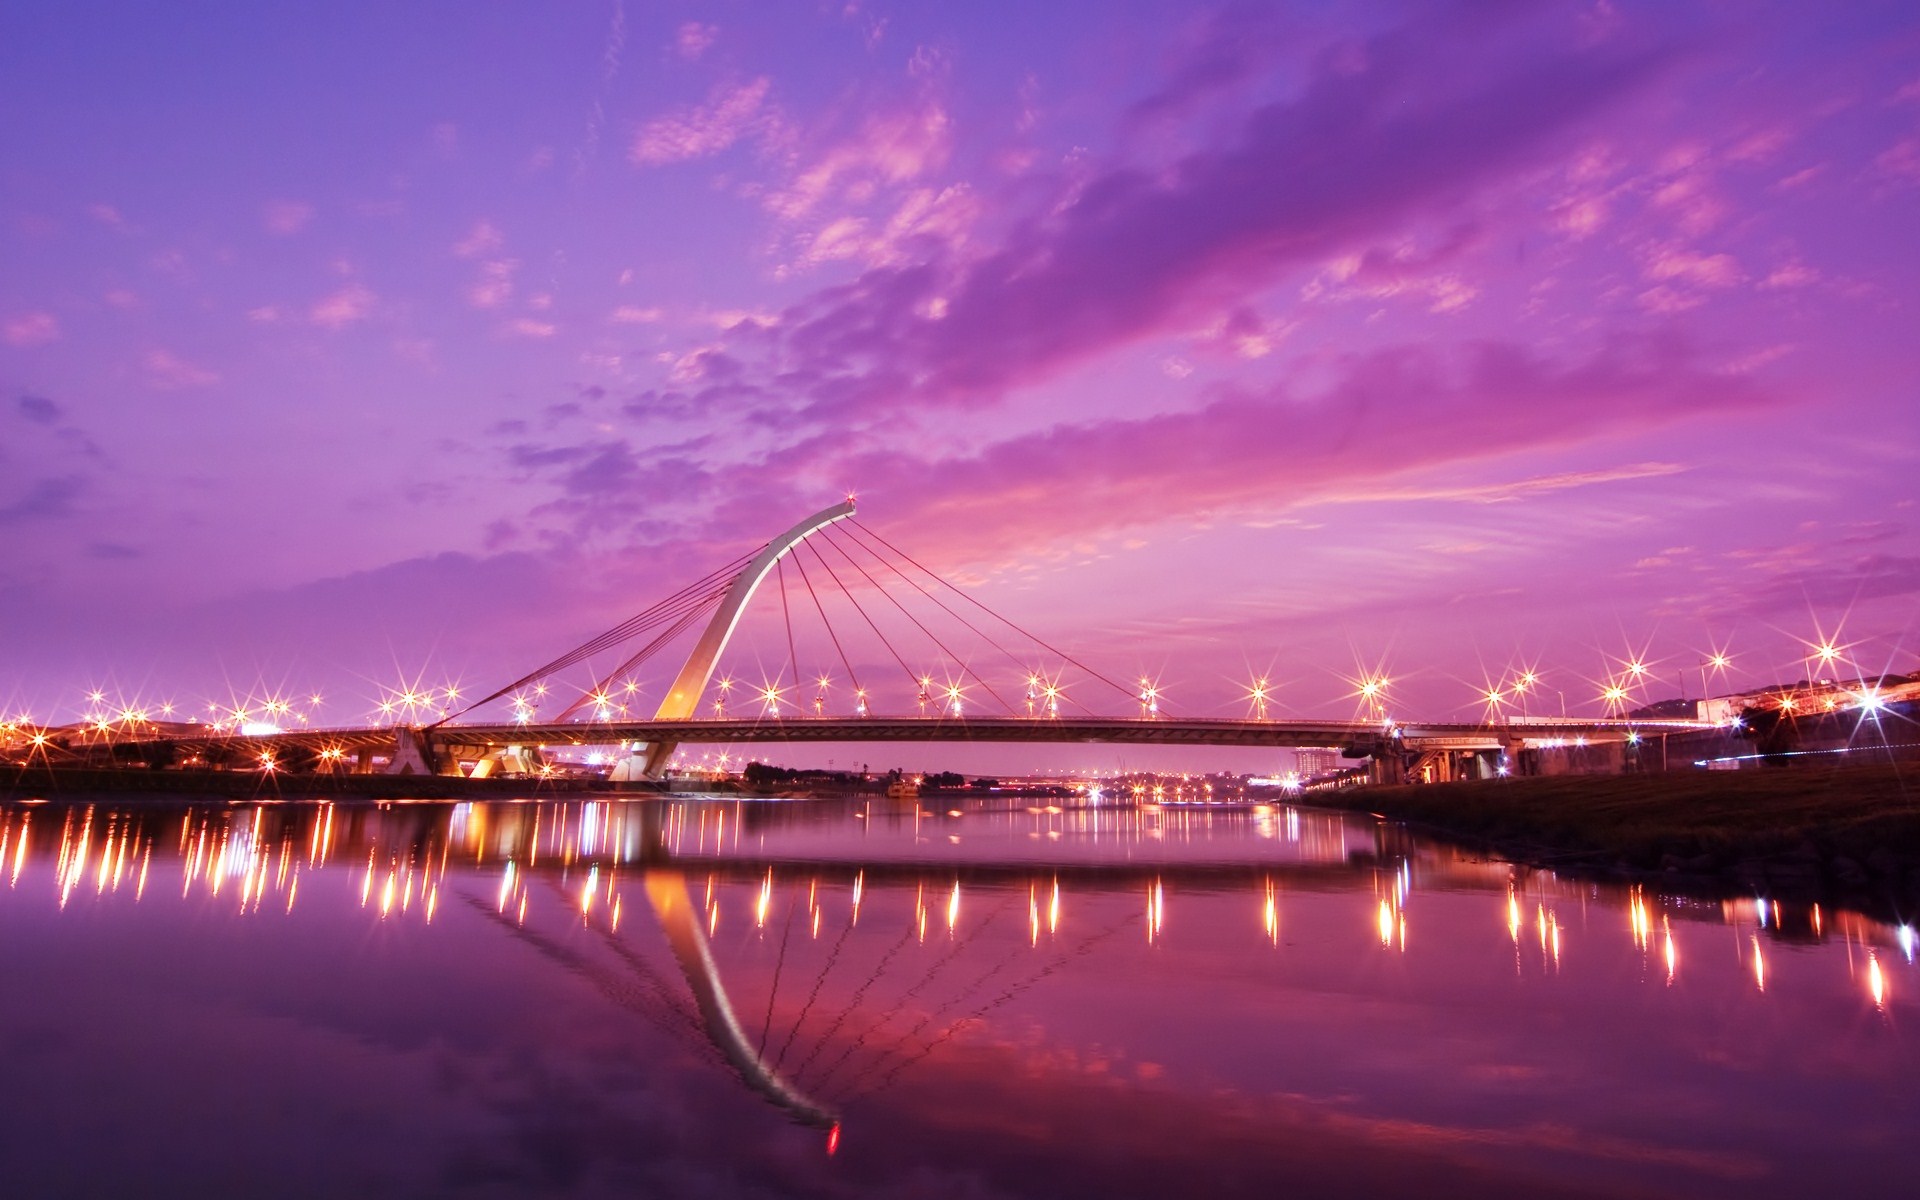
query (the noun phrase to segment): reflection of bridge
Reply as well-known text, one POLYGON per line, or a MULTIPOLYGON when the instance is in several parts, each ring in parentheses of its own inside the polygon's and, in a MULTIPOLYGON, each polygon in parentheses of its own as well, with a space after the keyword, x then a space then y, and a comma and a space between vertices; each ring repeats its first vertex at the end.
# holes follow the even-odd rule
POLYGON ((1157 685, 1122 686, 986 607, 856 522, 851 499, 816 513, 760 548, 438 722, 328 731, 291 731, 243 739, 224 732, 159 739, 166 755, 280 769, 383 770, 393 774, 488 775, 537 771, 544 747, 621 744, 635 756, 614 777, 659 777, 680 744, 831 742, 1099 743, 1167 747, 1326 747, 1372 761, 1377 780, 1443 779, 1505 771, 1523 750, 1544 745, 1637 744, 1643 737, 1703 728, 1694 721, 1507 717, 1482 723, 1390 721, 1380 704, 1385 679, 1362 681, 1360 691, 1374 719, 1349 721, 1267 720, 1264 680, 1251 693, 1260 716, 1237 721, 1164 714, 1157 685), (755 720, 727 715, 728 680, 722 679, 711 719, 697 719, 720 657, 758 588, 777 576, 789 661, 740 706, 761 711, 755 720), (798 552, 803 546, 907 677, 916 695, 917 717, 876 715, 844 645, 798 552), (1001 696, 992 682, 882 584, 888 570, 904 585, 893 588, 917 603, 928 603, 1023 670, 1025 715, 1001 696), (826 715, 827 673, 818 677, 811 714, 797 696, 802 680, 792 613, 809 603, 820 618, 853 699, 853 716, 826 715), (630 672, 701 622, 707 621, 651 720, 633 718, 620 698, 638 693, 630 672), (559 673, 637 640, 642 647, 547 721, 536 721, 534 700, 559 673), (938 651, 946 681, 913 670, 874 618, 885 599, 938 651), (1069 664, 1088 689, 1109 689, 1140 709, 1139 719, 1100 715, 1068 695, 1062 681, 1069 664), (457 718, 511 696, 512 721, 456 723, 457 718), (812 539, 817 535, 863 583, 866 606, 812 539), (1016 632, 1027 651, 1025 660, 982 627, 990 619, 1016 632), (804 586, 804 601, 788 596, 784 562, 791 559, 804 586), (1008 716, 967 712, 989 696, 1008 716), (980 610, 986 618, 953 607, 939 588, 980 610))
POLYGON ((1155 938, 1171 897, 1170 946, 1191 930, 1200 943, 1234 947, 1222 935, 1280 947, 1282 922, 1405 953, 1407 912, 1419 924, 1422 893, 1472 897, 1475 931, 1506 921, 1516 959, 1484 961, 1506 972, 1535 938, 1557 970, 1561 935, 1556 900, 1583 914, 1565 927, 1567 938, 1632 939, 1638 959, 1592 956, 1640 972, 1651 962, 1704 962, 1673 945, 1727 947, 1750 975, 1775 942, 1847 939, 1849 973, 1858 947, 1911 960, 1912 930, 1744 898, 1725 905, 1665 904, 1657 889, 1571 882, 1415 840, 1393 824, 1287 807, 1148 812, 1135 808, 979 809, 932 827, 968 830, 964 842, 933 838, 940 861, 929 861, 912 816, 879 823, 882 807, 678 802, 657 804, 265 805, 0 805, 0 861, 8 864, 9 896, 49 882, 61 902, 118 894, 169 904, 174 867, 186 875, 178 896, 206 916, 216 895, 256 918, 303 905, 357 902, 371 920, 433 918, 452 898, 627 1012, 725 1063, 749 1089, 795 1121, 826 1131, 969 1022, 1081 956, 1119 927, 1155 938), (629 920, 650 911, 686 984, 620 924, 622 897, 629 920), (1178 862, 1187 816, 1204 860, 1178 862), (1355 893, 1356 902, 1332 911, 1307 894, 1355 893), (1025 841, 1032 822, 1065 831, 1061 841, 1025 841), (1006 848, 1029 845, 1049 861, 1009 862, 1006 848))

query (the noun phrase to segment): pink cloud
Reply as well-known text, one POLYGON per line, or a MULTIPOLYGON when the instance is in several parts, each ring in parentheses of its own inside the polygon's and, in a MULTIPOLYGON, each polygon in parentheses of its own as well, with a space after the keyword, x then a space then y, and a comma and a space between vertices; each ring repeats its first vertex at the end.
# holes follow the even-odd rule
MULTIPOLYGON (((1313 504, 1424 500, 1480 504, 1523 503, 1551 493, 1665 477, 1685 467, 1659 461, 1541 475, 1513 463, 1690 418, 1752 412, 1771 399, 1747 378, 1704 368, 1686 346, 1671 340, 1621 339, 1577 361, 1555 362, 1506 343, 1481 343, 1451 354, 1407 346, 1348 360, 1337 382, 1312 395, 1282 388, 1260 393, 1228 393, 1197 409, 1145 417, 1060 425, 962 454, 910 453, 891 439, 881 446, 836 430, 782 445, 757 462, 700 468, 666 455, 649 455, 622 477, 617 494, 591 496, 591 509, 562 500, 547 512, 601 523, 696 498, 718 516, 692 519, 716 528, 792 497, 795 509, 827 479, 886 497, 888 514, 952 561, 995 560, 1050 544, 1066 529, 1087 540, 1178 519, 1265 519, 1313 504)), ((600 440, 579 446, 515 448, 517 467, 571 471, 609 446, 600 440)), ((675 366, 689 385, 732 386, 734 368, 711 350, 675 366)), ((578 494, 582 481, 569 473, 565 490, 578 494)))
POLYGON ((1481 240, 1473 229, 1464 226, 1451 232, 1435 249, 1424 251, 1409 241, 1389 249, 1375 247, 1359 254, 1344 255, 1331 263, 1301 290, 1302 299, 1377 300, 1408 296, 1424 300, 1432 313, 1455 312, 1470 304, 1479 291, 1445 266, 1481 240))
POLYGON ((476 257, 498 249, 503 243, 503 236, 491 222, 482 219, 477 221, 467 235, 452 246, 452 251, 457 257, 468 258, 476 257))
MULTIPOLYGON (((788 309, 773 334, 786 378, 805 380, 815 412, 825 418, 878 393, 927 402, 978 403, 1135 340, 1203 324, 1219 298, 1266 286, 1284 271, 1331 258, 1392 232, 1413 217, 1447 211, 1460 196, 1546 154, 1588 118, 1648 80, 1664 63, 1660 55, 1609 49, 1540 54, 1520 68, 1455 74, 1422 38, 1389 35, 1370 43, 1361 65, 1326 66, 1292 97, 1251 111, 1224 149, 1195 152, 1154 173, 1119 167, 1070 185, 1069 198, 1044 217, 1015 226, 996 249, 957 264, 932 250, 922 262, 875 269, 788 309), (1305 172, 1313 186, 1280 186, 1305 172), (1417 104, 1399 99, 1423 91, 1432 93, 1417 104)), ((789 191, 788 211, 803 211, 839 167, 814 171, 815 184, 789 191)), ((1436 291, 1429 303, 1456 307, 1471 295, 1464 284, 1436 291)))
POLYGON ((1353 360, 1339 383, 1312 399, 1285 391, 1224 397, 1194 411, 1057 428, 994 445, 976 455, 922 462, 891 453, 862 454, 837 465, 843 475, 908 506, 901 519, 962 553, 991 554, 1012 543, 1044 543, 1065 527, 1087 536, 1164 521, 1170 515, 1268 514, 1307 504, 1426 496, 1481 503, 1511 501, 1572 487, 1663 476, 1681 469, 1670 463, 1647 463, 1605 471, 1487 482, 1485 469, 1470 483, 1459 477, 1467 465, 1581 445, 1622 432, 1695 417, 1751 410, 1768 398, 1746 378, 1703 370, 1685 347, 1670 341, 1616 341, 1580 362, 1556 364, 1506 344, 1480 344, 1452 357, 1407 347, 1353 360), (1439 470, 1442 484, 1419 482, 1439 470))
POLYGON ((766 129, 775 116, 766 101, 771 81, 764 76, 744 84, 717 89, 707 103, 648 122, 637 134, 631 150, 631 160, 640 165, 662 165, 709 156, 720 152, 757 131, 766 129))
POLYGON ((663 317, 663 310, 657 307, 646 307, 623 305, 614 309, 608 319, 614 323, 631 324, 643 324, 659 322, 663 317))
POLYGON ((1596 233, 1607 221, 1609 213, 1606 201, 1598 197, 1588 197, 1568 203, 1558 214, 1557 227, 1575 240, 1582 240, 1596 233))
POLYGON ((716 26, 695 21, 686 21, 679 26, 675 39, 675 49, 680 57, 691 61, 700 59, 717 39, 720 32, 716 26))
POLYGON ((193 280, 195 276, 194 269, 185 252, 177 248, 168 248, 157 252, 149 258, 149 265, 158 273, 178 282, 186 283, 193 280))
POLYGON ((1641 307, 1652 314, 1671 315, 1696 309, 1706 302, 1699 293, 1676 289, 1662 284, 1640 293, 1637 299, 1641 307))
POLYGON ((1651 252, 1643 268, 1643 274, 1650 280, 1684 283, 1706 288, 1724 289, 1740 282, 1745 276, 1736 260, 1725 254, 1702 254, 1673 247, 1658 247, 1651 252))
POLYGON ((517 260, 493 260, 481 264, 480 276, 468 290, 468 300, 475 308, 497 308, 511 298, 514 288, 514 276, 519 264, 517 260))
MULTIPOLYGON (((1727 205, 1714 190, 1709 169, 1691 160, 1685 160, 1668 180, 1656 188, 1652 196, 1653 206, 1671 213, 1684 235, 1699 236, 1718 226, 1727 215, 1727 205)), ((1682 161, 1683 155, 1676 155, 1672 161, 1682 161)))
POLYGON ((373 293, 362 285, 354 283, 315 303, 309 311, 309 318, 314 324, 330 329, 339 329, 364 319, 368 316, 376 299, 373 293))
POLYGON ((1824 174, 1827 169, 1826 164, 1817 164, 1802 169, 1779 179, 1772 186, 1775 190, 1788 191, 1802 187, 1824 174))
POLYGON ((209 386, 219 382, 221 377, 218 373, 185 360, 165 349, 156 349, 149 352, 142 361, 151 385, 160 390, 177 390, 209 386))
POLYGON ((280 200, 268 204, 263 213, 263 224, 268 231, 276 235, 287 236, 294 234, 305 228, 312 218, 315 210, 311 204, 298 201, 280 200))
POLYGON ((1777 267, 1762 280, 1759 286, 1766 289, 1778 289, 1803 287, 1811 285, 1819 281, 1821 276, 1818 271, 1795 259, 1786 262, 1777 267))
POLYGON ((798 220, 833 197, 860 200, 878 185, 895 185, 920 179, 945 164, 951 153, 952 121, 943 108, 930 104, 869 119, 856 135, 826 151, 797 175, 791 184, 767 197, 767 208, 787 220, 798 220))
POLYGON ((856 260, 868 265, 881 266, 908 262, 933 253, 963 251, 970 231, 981 214, 981 203, 970 188, 962 184, 941 189, 915 188, 902 198, 895 212, 882 222, 857 216, 842 216, 804 238, 800 264, 810 266, 836 260, 856 260))
POLYGON ((517 336, 540 338, 550 337, 557 331, 554 324, 529 318, 518 318, 508 323, 506 329, 517 336))
POLYGON ((1920 138, 1906 138, 1894 144, 1875 158, 1875 166, 1885 175, 1901 180, 1920 180, 1920 138))
POLYGON ((44 312, 31 312, 8 318, 0 328, 0 339, 12 346, 26 348, 48 344, 59 339, 61 335, 61 329, 58 321, 52 314, 44 312))
POLYGON ((104 203, 95 203, 88 206, 86 211, 93 219, 110 228, 124 232, 129 229, 129 224, 115 206, 104 203))

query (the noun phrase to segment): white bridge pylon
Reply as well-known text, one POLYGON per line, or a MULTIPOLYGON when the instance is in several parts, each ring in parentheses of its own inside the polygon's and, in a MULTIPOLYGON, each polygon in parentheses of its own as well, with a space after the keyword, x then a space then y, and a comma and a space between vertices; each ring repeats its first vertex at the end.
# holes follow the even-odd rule
MULTIPOLYGON (((783 557, 814 532, 855 515, 855 504, 851 497, 801 521, 769 543, 734 580, 656 712, 655 720, 685 720, 695 715, 717 661, 733 633, 744 610, 762 581, 783 557)), ((656 778, 677 746, 677 742, 665 741, 649 743, 645 764, 646 775, 656 778)))

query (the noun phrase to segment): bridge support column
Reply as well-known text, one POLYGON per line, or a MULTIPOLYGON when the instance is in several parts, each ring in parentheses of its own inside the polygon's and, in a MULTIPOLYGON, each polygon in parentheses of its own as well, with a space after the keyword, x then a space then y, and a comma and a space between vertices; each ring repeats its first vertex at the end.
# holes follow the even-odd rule
POLYGON ((663 741, 648 744, 645 753, 645 777, 649 779, 660 779, 667 762, 677 748, 678 742, 663 741))
POLYGON ((1403 754, 1397 746, 1385 746, 1376 750, 1372 762, 1372 781, 1377 784, 1391 785, 1407 783, 1406 763, 1403 754))
POLYGON ((398 726, 394 729, 395 748, 384 773, 391 775, 417 775, 458 774, 458 767, 450 753, 436 752, 426 731, 406 726, 398 726))
POLYGON ((508 744, 503 746, 491 746, 475 763, 469 778, 482 779, 502 775, 512 777, 532 776, 538 774, 543 759, 536 748, 519 744, 508 744))

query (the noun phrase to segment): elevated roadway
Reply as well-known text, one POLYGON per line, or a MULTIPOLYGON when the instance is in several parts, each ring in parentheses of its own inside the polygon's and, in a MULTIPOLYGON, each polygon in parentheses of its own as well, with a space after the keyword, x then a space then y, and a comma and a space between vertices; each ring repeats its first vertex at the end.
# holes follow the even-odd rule
POLYGON ((552 723, 489 723, 339 728, 246 735, 213 732, 137 737, 97 735, 72 748, 134 759, 161 756, 176 763, 196 756, 244 768, 267 755, 285 761, 296 752, 365 770, 376 756, 385 758, 388 771, 410 762, 415 773, 457 773, 461 761, 476 761, 511 747, 537 751, 592 746, 724 745, 774 743, 887 743, 1108 744, 1171 747, 1324 748, 1359 751, 1359 756, 1378 757, 1388 753, 1478 753, 1560 745, 1606 745, 1710 728, 1696 721, 1602 719, 1514 718, 1495 723, 1183 718, 870 717, 655 719, 552 723))

